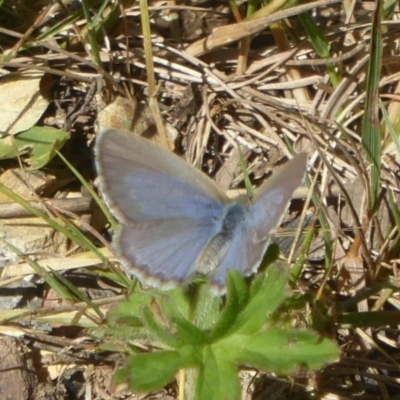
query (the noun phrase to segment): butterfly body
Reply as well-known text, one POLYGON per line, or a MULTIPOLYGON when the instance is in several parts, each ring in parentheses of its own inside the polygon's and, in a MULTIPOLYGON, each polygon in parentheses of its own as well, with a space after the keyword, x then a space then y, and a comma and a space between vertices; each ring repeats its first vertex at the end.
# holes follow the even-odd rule
POLYGON ((223 209, 225 211, 220 221, 218 221, 217 228, 217 232, 215 236, 211 237, 209 241, 203 250, 197 262, 197 272, 206 275, 210 274, 220 263, 225 256, 229 249, 232 241, 237 234, 239 230, 244 228, 246 216, 246 207, 239 203, 232 203, 223 209))
POLYGON ((110 208, 121 224, 113 243, 125 269, 150 285, 170 288, 189 281, 197 273, 209 275, 212 286, 223 293, 227 269, 236 269, 247 275, 255 272, 267 247, 269 234, 278 224, 296 187, 300 185, 306 169, 306 155, 300 154, 275 173, 256 193, 252 202, 247 203, 240 200, 230 200, 209 177, 196 169, 174 154, 143 138, 123 131, 110 129, 101 133, 96 143, 96 164, 99 174, 101 190, 110 208))

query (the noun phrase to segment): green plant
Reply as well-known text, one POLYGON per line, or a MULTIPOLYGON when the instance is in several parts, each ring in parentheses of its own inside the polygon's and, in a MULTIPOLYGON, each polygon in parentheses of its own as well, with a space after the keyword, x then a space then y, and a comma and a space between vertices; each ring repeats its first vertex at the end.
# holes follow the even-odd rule
POLYGON ((329 339, 320 337, 310 330, 292 328, 289 324, 282 306, 289 297, 285 289, 289 272, 272 264, 265 273, 260 274, 249 284, 237 271, 231 271, 228 275, 228 289, 225 303, 220 307, 221 299, 210 294, 206 285, 200 285, 200 294, 194 307, 182 289, 162 293, 155 291, 153 297, 140 292, 134 294, 114 311, 109 320, 110 326, 117 326, 121 333, 121 324, 127 326, 131 325, 132 336, 137 337, 138 328, 142 333, 147 332, 147 339, 156 344, 159 350, 145 353, 136 352, 128 357, 125 368, 118 370, 115 378, 117 382, 128 381, 132 390, 142 392, 154 391, 172 381, 179 370, 196 367, 197 377, 194 391, 196 399, 240 399, 239 367, 244 365, 283 374, 292 371, 298 366, 316 369, 338 357, 338 347, 329 339), (208 324, 198 323, 199 319, 194 316, 200 313, 208 317, 208 324), (142 325, 137 325, 138 319, 133 317, 136 313, 140 313, 142 325))

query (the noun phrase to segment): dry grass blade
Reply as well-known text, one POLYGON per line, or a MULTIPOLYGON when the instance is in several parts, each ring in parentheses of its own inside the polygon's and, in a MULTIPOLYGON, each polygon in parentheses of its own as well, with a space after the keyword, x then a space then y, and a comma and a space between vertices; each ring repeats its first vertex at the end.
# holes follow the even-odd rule
POLYGON ((271 15, 261 16, 258 14, 249 20, 230 25, 217 28, 207 37, 189 46, 186 50, 187 53, 193 56, 200 56, 209 52, 217 49, 222 46, 239 40, 245 37, 258 33, 271 23, 311 10, 315 8, 322 7, 337 3, 339 0, 324 0, 310 3, 306 5, 296 6, 287 10, 276 12, 271 15))

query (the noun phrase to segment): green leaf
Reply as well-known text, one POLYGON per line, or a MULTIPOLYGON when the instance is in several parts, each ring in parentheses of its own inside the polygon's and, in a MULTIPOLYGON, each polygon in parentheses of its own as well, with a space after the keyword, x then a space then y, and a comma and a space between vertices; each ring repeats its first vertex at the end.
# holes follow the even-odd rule
POLYGON ((203 350, 203 356, 204 364, 200 370, 197 383, 195 400, 234 400, 240 398, 240 385, 238 377, 238 372, 236 366, 229 357, 229 352, 220 352, 220 348, 217 346, 206 346, 203 350))
MULTIPOLYGON (((120 339, 127 343, 132 339, 146 343, 150 343, 154 346, 161 347, 166 343, 160 340, 158 336, 144 323, 143 313, 146 308, 148 309, 154 300, 155 295, 146 291, 137 288, 134 292, 132 292, 126 300, 120 302, 108 313, 107 320, 107 325, 103 325, 103 329, 107 332, 107 334, 120 339)), ((160 329, 164 332, 166 328, 162 327, 160 329)))
POLYGON ((238 271, 230 270, 227 276, 227 290, 226 303, 219 317, 210 334, 210 340, 214 341, 229 333, 231 330, 239 314, 247 303, 249 298, 249 291, 245 281, 238 271))
POLYGON ((181 345, 195 345, 202 344, 206 343, 208 338, 205 332, 197 327, 189 321, 183 318, 176 317, 174 322, 175 322, 176 335, 177 339, 181 342, 181 345))
POLYGON ((11 137, 6 137, 0 140, 0 159, 5 159, 12 158, 25 153, 29 153, 30 155, 31 168, 35 170, 43 167, 48 164, 51 159, 55 156, 57 150, 61 149, 69 137, 68 133, 64 131, 46 127, 32 127, 32 128, 24 132, 18 134, 14 136, 14 143, 10 142, 11 137))
POLYGON ((195 357, 196 351, 190 348, 179 351, 161 351, 135 355, 128 358, 128 364, 126 368, 119 370, 115 376, 115 380, 118 382, 128 381, 131 390, 141 392, 149 392, 157 390, 174 380, 177 372, 183 368, 195 367, 200 361, 195 357))
POLYGON ((174 348, 178 348, 181 344, 179 340, 173 334, 168 331, 166 327, 157 322, 149 307, 145 307, 143 310, 143 321, 146 326, 150 332, 152 334, 157 337, 160 341, 169 347, 174 348))
POLYGON ((169 321, 169 325, 172 326, 175 333, 174 337, 175 337, 177 341, 181 343, 179 346, 190 344, 192 345, 204 343, 208 340, 206 333, 190 321, 190 306, 188 300, 185 295, 185 292, 181 287, 167 292, 161 292, 154 289, 152 290, 154 294, 155 298, 165 320, 169 321))
POLYGON ((179 316, 190 320, 190 298, 186 295, 186 291, 182 288, 177 288, 167 291, 161 291, 158 289, 148 289, 147 292, 151 292, 156 300, 160 308, 167 318, 175 318, 175 316, 179 316))
POLYGON ((254 279, 250 291, 250 300, 245 308, 238 317, 233 329, 242 334, 253 334, 259 331, 265 323, 269 316, 280 306, 287 296, 285 288, 288 274, 288 269, 279 268, 275 265, 271 265, 268 269, 266 276, 263 274, 254 279))
MULTIPOLYGON (((279 323, 275 313, 287 297, 285 289, 289 270, 275 265, 269 267, 267 274, 261 274, 253 280, 250 290, 242 276, 233 270, 228 275, 228 288, 225 306, 216 320, 213 316, 205 321, 203 314, 212 315, 220 301, 215 302, 206 285, 200 285, 196 305, 201 307, 194 324, 190 318, 194 315, 183 315, 188 313, 186 300, 180 307, 174 307, 176 299, 166 293, 151 296, 158 303, 158 311, 154 313, 149 305, 145 307, 142 316, 145 326, 154 337, 174 350, 135 355, 130 358, 128 366, 116 374, 119 380, 128 380, 132 390, 149 392, 160 388, 174 379, 176 373, 181 369, 196 368, 193 372, 194 399, 236 400, 240 398, 240 383, 238 377, 239 366, 243 364, 279 373, 290 372, 300 365, 317 368, 337 357, 338 351, 334 343, 309 331, 285 330, 270 325, 279 323), (210 325, 211 320, 217 321, 210 325)), ((189 383, 191 375, 189 370, 186 374, 189 383)))
POLYGON ((274 371, 276 373, 287 373, 293 371, 297 366, 302 365, 312 368, 319 368, 328 362, 333 361, 338 357, 339 352, 337 347, 332 340, 322 339, 317 335, 309 331, 274 329, 270 330, 253 335, 243 335, 235 334, 223 340, 219 343, 222 353, 225 348, 225 352, 229 352, 231 358, 237 363, 249 365, 266 370, 274 371))
POLYGON ((279 245, 277 243, 271 242, 268 247, 265 253, 258 269, 258 273, 262 272, 266 273, 265 272, 270 264, 271 265, 277 261, 278 260, 281 253, 279 245))
POLYGON ((123 319, 129 319, 134 316, 138 317, 141 316, 141 312, 144 307, 149 305, 153 297, 146 292, 147 291, 137 290, 126 299, 123 301, 117 303, 115 308, 112 309, 109 314, 107 320, 111 323, 117 323, 118 320, 123 319))
POLYGON ((249 291, 248 286, 242 274, 235 270, 229 270, 227 276, 227 301, 225 305, 225 309, 228 306, 229 298, 232 294, 230 293, 233 292, 240 310, 246 305, 249 299, 249 291))
POLYGON ((212 329, 219 317, 222 301, 221 296, 217 296, 211 293, 209 285, 201 284, 196 286, 191 301, 191 314, 190 318, 197 327, 206 331, 212 329))

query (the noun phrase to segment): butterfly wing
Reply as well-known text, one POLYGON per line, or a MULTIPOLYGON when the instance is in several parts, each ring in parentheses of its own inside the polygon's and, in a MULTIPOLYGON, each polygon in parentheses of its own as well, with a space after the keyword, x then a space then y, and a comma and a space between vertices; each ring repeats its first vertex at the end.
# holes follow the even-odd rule
POLYGON ((210 239, 216 232, 216 226, 212 221, 181 219, 173 219, 162 221, 152 221, 145 223, 123 225, 114 240, 114 245, 125 269, 150 285, 166 288, 170 288, 190 280, 197 271, 197 260, 210 239))
POLYGON ((307 166, 307 155, 303 153, 297 155, 291 160, 281 167, 258 189, 254 198, 252 204, 249 208, 248 229, 254 231, 251 235, 254 242, 261 242, 267 240, 270 232, 278 226, 282 219, 296 188, 301 185, 305 175, 307 166))
POLYGON ((134 222, 146 222, 153 220, 176 218, 202 219, 211 217, 220 211, 221 206, 229 201, 210 178, 196 169, 174 154, 163 149, 157 145, 142 137, 119 130, 110 129, 101 133, 96 142, 96 164, 99 174, 101 191, 110 207, 121 222, 129 221, 134 222))
POLYGON ((226 274, 229 269, 237 270, 246 275, 253 273, 258 268, 264 254, 268 245, 268 238, 270 234, 279 224, 287 208, 294 191, 303 181, 306 170, 307 158, 306 154, 299 154, 273 174, 257 191, 253 202, 247 210, 247 214, 243 223, 238 228, 229 249, 212 277, 212 285, 220 289, 224 287, 226 274))
POLYGON ((195 272, 197 259, 210 239, 218 230, 218 223, 228 199, 216 186, 212 180, 176 156, 145 139, 120 130, 107 130, 101 134, 96 143, 96 163, 99 174, 101 190, 108 204, 121 223, 120 229, 114 240, 114 246, 126 270, 145 280, 148 284, 170 286, 188 280, 195 272))

